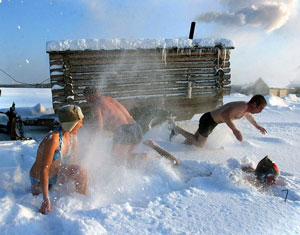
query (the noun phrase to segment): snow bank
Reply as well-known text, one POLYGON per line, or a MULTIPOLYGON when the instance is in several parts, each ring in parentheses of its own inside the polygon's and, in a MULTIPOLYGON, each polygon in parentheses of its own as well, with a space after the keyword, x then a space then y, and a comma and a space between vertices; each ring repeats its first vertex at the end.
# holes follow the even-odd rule
MULTIPOLYGON (((268 106, 262 113, 255 115, 255 119, 269 132, 263 136, 245 119, 234 121, 244 136, 244 141, 240 143, 234 137, 230 129, 224 124, 218 125, 208 140, 212 148, 199 149, 195 147, 181 144, 183 140, 181 136, 175 136, 171 143, 168 139, 169 131, 166 124, 155 127, 143 136, 143 140, 151 138, 181 159, 181 165, 174 167, 165 159, 158 156, 156 152, 141 144, 135 151, 140 152, 149 152, 150 158, 137 161, 133 164, 115 164, 110 157, 112 138, 107 136, 100 136, 90 141, 87 125, 78 132, 78 141, 80 145, 80 158, 82 166, 88 170, 90 183, 87 197, 64 190, 75 185, 55 186, 50 192, 50 198, 54 208, 46 217, 38 212, 42 199, 42 195, 32 196, 30 190, 29 171, 34 161, 39 141, 0 141, 0 234, 172 234, 246 234, 300 234, 300 189, 299 158, 298 153, 300 149, 298 138, 300 131, 300 99, 292 94, 283 98, 267 96, 268 106), (255 166, 267 154, 278 166, 281 172, 280 181, 284 184, 275 188, 264 189, 254 186, 248 179, 246 174, 241 170, 242 166, 255 166), (288 188, 288 200, 284 201, 286 192, 288 188), (217 149, 216 146, 225 146, 217 149)), ((195 131, 199 120, 176 122, 189 131, 195 131)), ((249 101, 251 97, 237 94, 224 97, 224 103, 239 100, 249 101)), ((28 109, 25 113, 44 112, 44 108, 39 104, 28 109)), ((37 101, 36 96, 33 102, 37 101)))

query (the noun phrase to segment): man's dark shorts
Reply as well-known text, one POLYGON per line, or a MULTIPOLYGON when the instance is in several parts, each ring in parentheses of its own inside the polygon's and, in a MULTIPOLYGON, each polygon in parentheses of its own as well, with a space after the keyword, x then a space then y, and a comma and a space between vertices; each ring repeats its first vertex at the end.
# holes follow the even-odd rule
POLYGON ((206 112, 208 113, 203 114, 200 119, 199 122, 199 127, 196 133, 196 135, 199 134, 204 137, 208 137, 208 135, 212 133, 213 129, 218 125, 213 119, 210 112, 206 112))
POLYGON ((142 130, 139 124, 135 123, 133 124, 124 124, 119 127, 115 133, 113 139, 113 143, 116 144, 120 144, 129 145, 138 144, 141 142, 142 138, 142 130))

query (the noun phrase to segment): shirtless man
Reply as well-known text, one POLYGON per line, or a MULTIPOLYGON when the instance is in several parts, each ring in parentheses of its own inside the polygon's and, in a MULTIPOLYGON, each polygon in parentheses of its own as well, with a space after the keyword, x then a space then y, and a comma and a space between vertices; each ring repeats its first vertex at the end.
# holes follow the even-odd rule
POLYGON ((231 129, 237 140, 242 141, 243 139, 241 132, 237 129, 232 120, 240 119, 245 116, 249 122, 263 134, 267 132, 264 128, 257 124, 252 114, 260 113, 265 107, 267 103, 265 99, 262 95, 254 95, 248 103, 242 101, 232 102, 226 104, 215 110, 206 113, 202 115, 199 121, 199 127, 195 134, 190 133, 177 126, 172 129, 170 136, 170 140, 174 135, 179 134, 183 135, 186 139, 184 143, 190 145, 194 145, 201 148, 205 145, 208 135, 212 133, 213 129, 220 123, 226 123, 229 128, 231 129))
POLYGON ((134 148, 141 142, 142 138, 142 132, 141 128, 132 117, 124 106, 115 99, 113 98, 100 95, 94 87, 85 87, 84 94, 87 102, 93 105, 92 113, 96 115, 97 123, 97 129, 99 133, 104 129, 108 130, 114 133, 112 151, 112 155, 118 158, 126 156, 131 154, 134 148))

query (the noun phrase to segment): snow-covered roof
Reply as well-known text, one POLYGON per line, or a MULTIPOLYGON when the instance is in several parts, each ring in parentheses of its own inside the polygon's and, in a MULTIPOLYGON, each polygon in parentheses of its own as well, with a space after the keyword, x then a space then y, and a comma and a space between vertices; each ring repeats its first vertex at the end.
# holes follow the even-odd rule
POLYGON ((69 51, 98 50, 116 50, 125 49, 129 50, 140 49, 150 49, 163 48, 167 49, 176 48, 191 48, 196 46, 199 47, 210 47, 221 46, 225 48, 234 48, 233 42, 229 39, 217 38, 189 39, 120 39, 116 38, 114 39, 85 39, 73 40, 51 41, 47 42, 47 52, 56 51, 64 51, 71 50, 69 51))

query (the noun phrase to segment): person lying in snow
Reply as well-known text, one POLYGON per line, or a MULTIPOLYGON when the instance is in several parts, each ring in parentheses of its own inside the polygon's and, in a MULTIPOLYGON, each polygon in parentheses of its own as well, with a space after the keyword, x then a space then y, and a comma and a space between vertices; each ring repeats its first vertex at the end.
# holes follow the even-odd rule
POLYGON ((264 158, 260 160, 255 169, 249 166, 245 167, 241 167, 244 172, 252 174, 252 177, 250 174, 247 179, 257 185, 269 186, 275 184, 276 184, 276 180, 280 174, 279 168, 278 167, 275 163, 270 160, 268 156, 265 156, 264 158), (253 180, 253 173, 255 177, 253 180))
POLYGON ((71 160, 76 161, 77 148, 76 139, 78 130, 83 126, 82 122, 84 117, 79 106, 73 105, 67 105, 61 107, 58 111, 58 115, 60 123, 59 127, 46 135, 38 147, 36 159, 30 171, 31 189, 33 195, 43 194, 43 201, 40 210, 41 213, 46 214, 51 210, 51 204, 49 198, 48 190, 56 183, 65 183, 70 180, 75 181, 76 192, 83 194, 87 194, 88 179, 87 172, 78 165, 74 164, 69 164, 71 160), (63 161, 68 156, 72 157, 68 164, 64 164, 63 161))
POLYGON ((252 115, 253 114, 259 113, 265 108, 267 103, 265 99, 262 95, 254 95, 248 103, 241 101, 231 102, 224 105, 210 112, 208 112, 202 115, 199 121, 199 127, 195 134, 190 133, 175 125, 173 127, 170 136, 170 141, 174 135, 179 134, 183 135, 186 139, 184 144, 193 145, 202 148, 205 144, 209 134, 211 134, 213 130, 218 124, 222 123, 226 123, 229 128, 231 129, 237 140, 242 141, 243 139, 241 132, 237 129, 232 120, 240 119, 245 116, 249 122, 263 134, 267 132, 264 128, 257 124, 255 120, 252 115))
POLYGON ((84 95, 88 103, 92 104, 92 116, 96 116, 94 120, 96 124, 98 132, 101 132, 105 129, 114 133, 113 139, 112 154, 115 158, 122 158, 125 156, 130 156, 133 152, 137 145, 141 144, 142 138, 142 130, 140 126, 132 117, 124 106, 114 98, 103 96, 98 92, 96 88, 92 87, 86 87, 84 90, 84 95))

